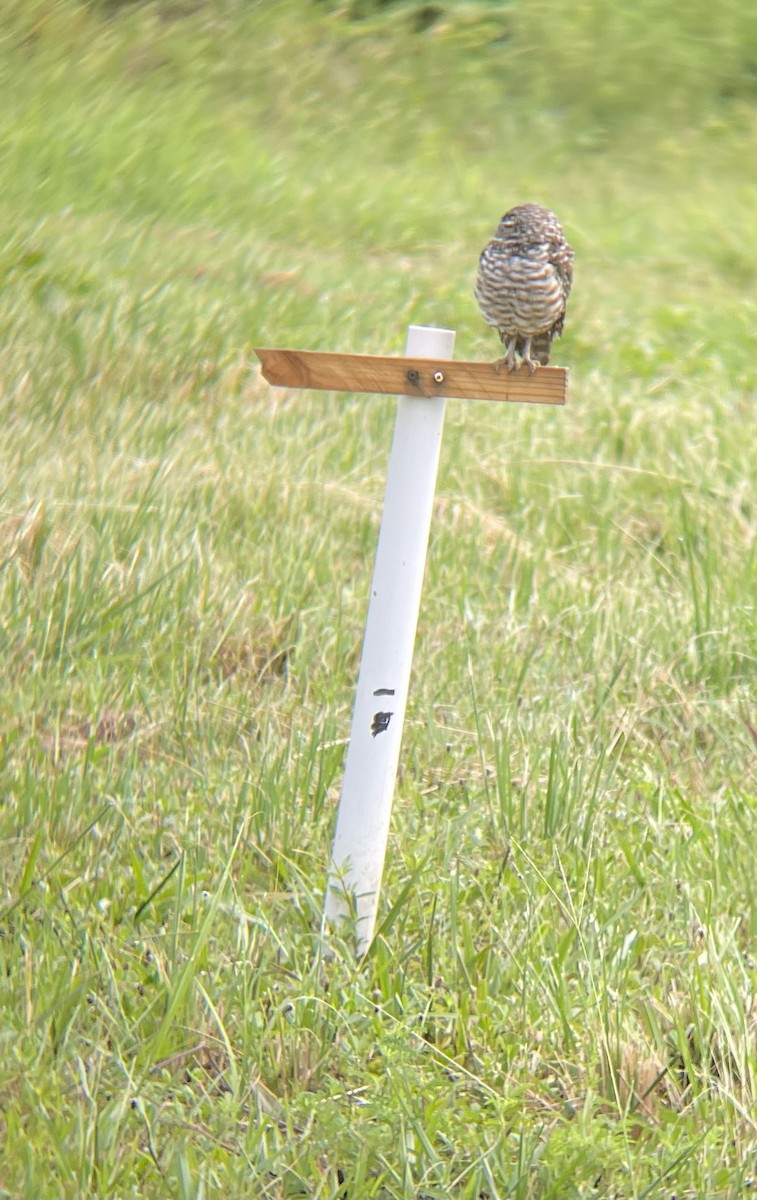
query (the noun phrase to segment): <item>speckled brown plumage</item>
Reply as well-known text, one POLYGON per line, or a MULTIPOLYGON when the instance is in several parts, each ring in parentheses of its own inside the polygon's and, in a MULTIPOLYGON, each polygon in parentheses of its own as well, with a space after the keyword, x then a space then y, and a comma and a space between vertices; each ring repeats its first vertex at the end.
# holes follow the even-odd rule
POLYGON ((506 356, 502 361, 510 372, 517 368, 517 354, 532 373, 536 362, 546 366, 549 360, 552 340, 562 334, 567 300, 571 288, 574 254, 554 213, 538 205, 524 204, 511 209, 502 218, 493 237, 481 253, 476 284, 476 296, 485 321, 497 330, 506 348, 506 356))

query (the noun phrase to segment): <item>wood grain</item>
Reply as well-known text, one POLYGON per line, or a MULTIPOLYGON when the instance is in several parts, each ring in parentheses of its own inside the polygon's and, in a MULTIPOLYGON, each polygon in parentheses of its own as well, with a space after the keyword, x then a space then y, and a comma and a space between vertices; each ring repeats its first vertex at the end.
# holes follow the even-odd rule
POLYGON ((263 377, 274 386, 319 390, 489 400, 516 403, 563 405, 567 400, 568 370, 556 367, 538 367, 532 376, 523 368, 512 374, 492 363, 344 354, 269 348, 259 348, 254 351, 261 361, 263 377))

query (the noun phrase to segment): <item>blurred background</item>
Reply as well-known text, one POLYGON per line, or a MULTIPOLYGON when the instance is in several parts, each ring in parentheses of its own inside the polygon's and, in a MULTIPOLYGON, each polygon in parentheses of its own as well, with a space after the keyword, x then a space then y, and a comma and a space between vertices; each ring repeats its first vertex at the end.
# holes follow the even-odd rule
POLYGON ((217 288, 212 276, 201 285, 224 310, 224 337, 241 345, 251 336, 317 346, 329 345, 397 348, 408 319, 456 326, 459 353, 496 351, 475 310, 470 282, 478 253, 504 210, 528 198, 555 208, 579 254, 565 356, 647 372, 650 358, 685 370, 691 351, 742 379, 753 356, 754 313, 718 315, 721 296, 752 306, 757 225, 754 202, 757 12, 747 0, 679 5, 663 0, 636 3, 472 0, 210 0, 206 3, 7 0, 4 5, 3 195, 7 211, 60 222, 60 236, 75 242, 72 221, 117 216, 149 243, 160 220, 195 228, 194 266, 203 272, 202 238, 245 236, 217 288), (229 306, 229 271, 242 294, 229 306))

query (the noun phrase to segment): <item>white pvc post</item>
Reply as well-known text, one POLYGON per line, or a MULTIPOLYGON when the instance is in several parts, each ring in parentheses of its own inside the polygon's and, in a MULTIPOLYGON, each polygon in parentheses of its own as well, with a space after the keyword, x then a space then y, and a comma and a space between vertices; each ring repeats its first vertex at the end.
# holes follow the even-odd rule
MULTIPOLYGON (((358 951, 363 953, 373 937, 391 814, 433 506, 446 403, 443 397, 403 396, 399 398, 360 667, 324 909, 324 924, 343 920, 352 912, 356 915, 358 951)), ((405 350, 408 357, 446 359, 452 358, 455 331, 410 325, 405 350)))

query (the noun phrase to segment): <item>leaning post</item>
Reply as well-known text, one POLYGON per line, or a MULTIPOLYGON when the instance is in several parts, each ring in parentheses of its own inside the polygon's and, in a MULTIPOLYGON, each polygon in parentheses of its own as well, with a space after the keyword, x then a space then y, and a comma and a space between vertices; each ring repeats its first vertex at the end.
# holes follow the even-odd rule
MULTIPOLYGON (((358 950, 363 953, 373 937, 386 850, 420 604, 445 414, 446 398, 403 395, 399 398, 386 482, 384 506, 378 540, 357 687, 324 908, 324 923, 341 921, 354 909, 358 950)), ((451 359, 455 337, 454 330, 409 326, 406 348, 408 358, 451 359)))
POLYGON ((374 935, 409 684, 443 430, 446 397, 553 405, 566 402, 568 375, 563 368, 538 367, 533 376, 522 370, 509 375, 500 364, 452 361, 455 331, 410 325, 405 358, 266 348, 257 349, 265 379, 275 386, 399 395, 354 708, 323 911, 324 932, 355 917, 358 952, 365 953, 374 935))

